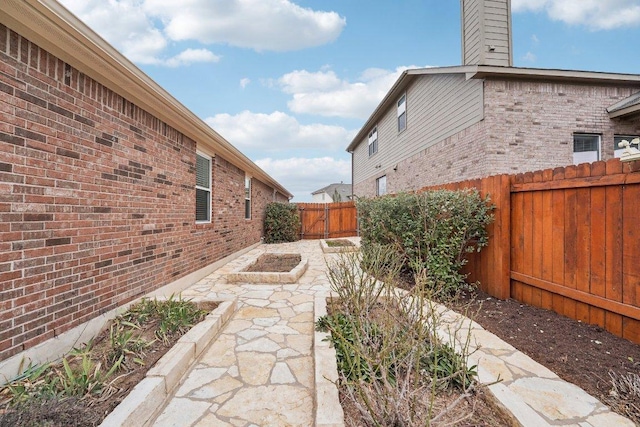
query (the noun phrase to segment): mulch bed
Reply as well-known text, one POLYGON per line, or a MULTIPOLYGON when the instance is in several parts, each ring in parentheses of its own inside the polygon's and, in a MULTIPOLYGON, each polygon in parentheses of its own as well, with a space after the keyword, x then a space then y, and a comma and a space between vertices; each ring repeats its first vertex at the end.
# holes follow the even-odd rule
POLYGON ((297 254, 281 254, 267 253, 262 255, 252 264, 245 269, 246 272, 289 272, 295 268, 301 261, 301 255, 297 254))
MULTIPOLYGON (((69 398, 61 400, 53 399, 45 399, 31 402, 17 409, 0 404, 0 427, 35 426, 58 427, 74 427, 99 426, 103 420, 130 392, 146 375, 148 371, 176 342, 185 333, 176 333, 169 336, 166 342, 158 339, 140 355, 144 365, 136 363, 128 363, 123 371, 119 371, 114 376, 119 378, 112 383, 112 387, 106 395, 86 396, 82 398, 69 398)), ((102 359, 111 349, 109 338, 109 329, 105 329, 95 338, 92 350, 92 354, 96 361, 102 359)), ((158 324, 152 322, 145 325, 140 329, 139 333, 150 341, 154 339, 158 324)), ((218 303, 210 301, 201 308, 211 311, 217 307, 218 303)))
POLYGON ((551 311, 527 305, 511 299, 503 300, 496 299, 481 291, 463 293, 461 302, 470 304, 469 316, 483 327, 554 372, 563 379, 580 387, 606 404, 611 390, 610 371, 624 376, 631 373, 640 374, 640 346, 610 333, 599 326, 586 324, 560 315, 551 311))

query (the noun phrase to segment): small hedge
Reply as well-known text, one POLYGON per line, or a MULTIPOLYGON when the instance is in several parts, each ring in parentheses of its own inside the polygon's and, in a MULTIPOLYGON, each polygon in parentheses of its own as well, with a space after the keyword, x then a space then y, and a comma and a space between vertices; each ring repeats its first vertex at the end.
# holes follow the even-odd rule
POLYGON ((476 190, 462 190, 458 191, 438 190, 414 194, 403 193, 393 196, 388 196, 371 199, 359 199, 357 203, 362 244, 362 250, 366 251, 377 245, 390 246, 402 256, 404 268, 418 274, 425 274, 430 288, 450 294, 465 282, 466 276, 460 271, 467 262, 466 253, 478 251, 488 244, 486 226, 494 220, 491 212, 493 208, 489 203, 489 198, 483 199, 476 190))
POLYGON ((298 214, 297 205, 293 204, 275 202, 267 205, 266 209, 264 227, 264 239, 265 243, 278 243, 291 242, 299 240, 300 224, 300 219, 298 214))

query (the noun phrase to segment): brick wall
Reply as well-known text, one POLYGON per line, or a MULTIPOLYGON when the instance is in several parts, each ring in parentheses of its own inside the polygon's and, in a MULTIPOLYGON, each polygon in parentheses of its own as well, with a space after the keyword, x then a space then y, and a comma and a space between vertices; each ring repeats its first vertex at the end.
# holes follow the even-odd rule
POLYGON ((602 155, 605 160, 613 157, 613 144, 614 134, 640 135, 640 118, 630 119, 609 119, 605 108, 639 91, 637 87, 592 86, 573 84, 494 80, 486 80, 484 84, 484 120, 398 163, 396 171, 391 167, 366 180, 355 184, 354 193, 358 196, 375 197, 377 176, 387 175, 387 192, 412 191, 427 186, 478 178, 504 173, 511 174, 569 165, 573 163, 573 132, 602 134, 602 155))
POLYGON ((485 120, 487 128, 486 154, 485 161, 489 169, 485 175, 504 173, 519 173, 569 165, 573 163, 573 133, 602 134, 602 160, 613 158, 613 146, 614 134, 640 135, 640 119, 629 120, 609 119, 606 108, 640 90, 636 87, 596 86, 575 84, 518 81, 486 80, 485 85, 485 120))
MULTIPOLYGON (((195 163, 196 143, 150 114, 0 24, 0 361, 201 268, 260 240, 264 206, 274 198, 274 190, 253 178, 253 215, 251 220, 244 220, 244 172, 218 156, 213 161, 212 224, 195 224, 195 163)), ((277 200, 287 201, 282 195, 276 195, 277 200)))

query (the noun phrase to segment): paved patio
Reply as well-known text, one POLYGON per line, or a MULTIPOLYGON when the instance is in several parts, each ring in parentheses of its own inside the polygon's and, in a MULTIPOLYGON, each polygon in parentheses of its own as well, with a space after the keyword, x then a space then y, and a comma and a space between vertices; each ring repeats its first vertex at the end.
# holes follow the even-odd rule
MULTIPOLYGON (((327 365, 328 360, 314 360, 314 350, 326 344, 314 344, 314 312, 329 292, 330 285, 326 275, 326 260, 338 254, 324 254, 317 239, 277 245, 262 245, 225 265, 183 292, 184 298, 237 299, 237 310, 210 347, 204 351, 153 425, 157 427, 218 426, 339 426, 339 422, 318 423, 315 406, 330 420, 342 411, 335 407, 335 399, 325 400, 326 383, 316 386, 318 366, 327 365), (299 253, 309 261, 308 271, 294 284, 262 284, 228 283, 224 276, 266 252, 299 253)), ((479 364, 479 379, 484 383, 493 383, 500 377, 503 381, 489 387, 500 403, 511 411, 518 422, 525 426, 575 426, 584 427, 633 426, 632 422, 609 411, 603 404, 577 387, 561 380, 557 376, 479 326, 449 311, 444 317, 454 325, 462 321, 472 327, 473 341, 480 345, 471 362, 479 364)))

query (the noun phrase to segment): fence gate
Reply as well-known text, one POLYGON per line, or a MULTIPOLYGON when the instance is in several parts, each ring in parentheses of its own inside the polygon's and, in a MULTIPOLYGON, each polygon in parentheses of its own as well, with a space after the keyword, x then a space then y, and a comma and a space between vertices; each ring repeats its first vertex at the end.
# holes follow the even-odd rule
POLYGON ((321 203, 297 203, 298 210, 301 222, 301 228, 300 235, 301 239, 320 239, 357 236, 358 232, 355 202, 349 201, 350 202, 332 203, 327 204, 321 203))

